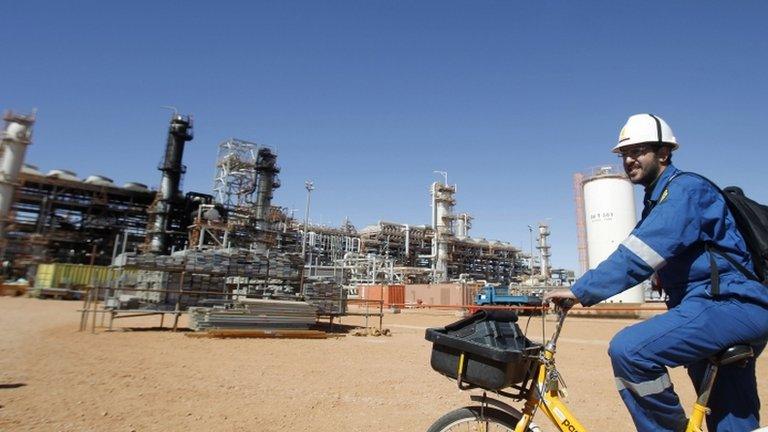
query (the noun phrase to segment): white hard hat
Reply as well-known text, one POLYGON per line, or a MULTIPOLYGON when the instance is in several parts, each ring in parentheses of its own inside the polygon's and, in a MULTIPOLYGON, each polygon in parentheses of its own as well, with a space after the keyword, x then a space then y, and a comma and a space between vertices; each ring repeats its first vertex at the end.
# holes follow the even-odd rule
POLYGON ((619 153, 621 148, 639 144, 646 144, 669 145, 673 151, 679 147, 671 128, 661 117, 651 114, 645 114, 638 114, 631 116, 621 130, 617 145, 611 150, 615 153, 619 153))

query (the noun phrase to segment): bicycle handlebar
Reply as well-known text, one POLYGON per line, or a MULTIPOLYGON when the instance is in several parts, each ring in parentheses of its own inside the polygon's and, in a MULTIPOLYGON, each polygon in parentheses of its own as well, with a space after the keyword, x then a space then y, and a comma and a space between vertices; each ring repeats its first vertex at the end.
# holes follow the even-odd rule
POLYGON ((556 301, 553 298, 553 302, 562 309, 567 312, 570 309, 578 302, 574 299, 567 298, 563 298, 556 301))
POLYGON ((558 322, 556 326, 556 330, 550 339, 546 344, 546 348, 554 353, 556 345, 558 339, 566 316, 569 309, 573 307, 576 303, 576 300, 572 299, 559 299, 555 302, 553 301, 557 307, 558 318, 558 322))

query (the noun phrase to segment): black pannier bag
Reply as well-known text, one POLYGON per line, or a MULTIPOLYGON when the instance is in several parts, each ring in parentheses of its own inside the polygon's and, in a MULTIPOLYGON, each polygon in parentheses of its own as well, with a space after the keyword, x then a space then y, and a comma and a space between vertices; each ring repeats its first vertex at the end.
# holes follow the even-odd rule
POLYGON ((528 340, 517 325, 517 316, 514 312, 497 310, 490 311, 482 310, 472 315, 442 328, 427 328, 425 338, 433 343, 431 358, 431 366, 435 370, 458 381, 460 387, 465 388, 478 387, 490 390, 499 390, 524 381, 527 377, 533 363, 533 357, 537 356, 541 346, 528 340))

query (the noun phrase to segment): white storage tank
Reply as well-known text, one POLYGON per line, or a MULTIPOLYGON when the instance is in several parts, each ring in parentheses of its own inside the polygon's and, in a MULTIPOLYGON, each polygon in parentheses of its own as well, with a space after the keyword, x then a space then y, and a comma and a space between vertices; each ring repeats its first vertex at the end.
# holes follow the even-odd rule
POLYGON ((28 175, 43 176, 44 174, 40 171, 38 166, 33 165, 29 164, 24 164, 21 169, 21 173, 28 175))
MULTIPOLYGON (((614 167, 602 167, 593 171, 591 175, 585 176, 582 184, 584 203, 584 210, 589 269, 594 269, 618 248, 619 244, 627 237, 637 223, 637 217, 633 186, 622 170, 614 167)), ((644 299, 643 285, 638 285, 604 301, 610 303, 642 303, 644 299)))
POLYGON ((47 177, 55 178, 72 181, 80 181, 75 172, 69 170, 63 169, 52 169, 47 173, 47 177))
POLYGON ((84 183, 89 184, 100 186, 114 187, 114 183, 112 179, 101 175, 91 175, 83 180, 84 183))
POLYGON ((510 251, 514 251, 518 250, 512 243, 504 242, 502 242, 501 246, 497 247, 500 249, 508 250, 510 251))
POLYGON ((137 182, 128 182, 123 185, 124 189, 132 191, 141 192, 148 192, 149 190, 148 186, 145 184, 137 182))

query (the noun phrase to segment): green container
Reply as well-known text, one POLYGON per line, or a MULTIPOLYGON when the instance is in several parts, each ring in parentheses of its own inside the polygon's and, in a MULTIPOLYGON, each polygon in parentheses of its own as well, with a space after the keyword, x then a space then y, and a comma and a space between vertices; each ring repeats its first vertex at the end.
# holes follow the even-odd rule
POLYGON ((103 266, 94 266, 78 264, 56 263, 51 264, 39 264, 37 268, 34 287, 37 288, 70 288, 74 289, 89 286, 106 286, 112 281, 117 279, 122 271, 103 266))

